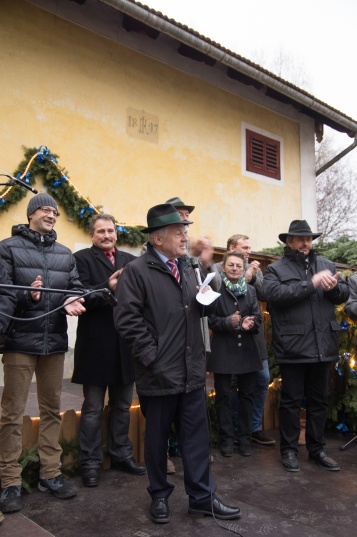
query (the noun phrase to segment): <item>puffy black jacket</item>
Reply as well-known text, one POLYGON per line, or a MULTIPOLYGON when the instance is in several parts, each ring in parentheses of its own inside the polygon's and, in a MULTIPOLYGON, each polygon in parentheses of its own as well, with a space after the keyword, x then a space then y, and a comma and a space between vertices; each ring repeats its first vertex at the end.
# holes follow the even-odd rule
POLYGON ((271 317, 273 332, 273 342, 277 363, 321 362, 332 361, 338 359, 338 333, 340 328, 335 315, 335 305, 343 303, 348 299, 349 291, 347 283, 339 277, 337 286, 325 293, 320 285, 316 289, 311 281, 313 274, 328 268, 334 275, 336 271, 335 265, 327 259, 316 255, 314 251, 310 251, 310 266, 307 271, 303 254, 286 247, 283 258, 267 267, 264 278, 264 292, 266 296, 271 317))
MULTIPOLYGON (((125 339, 131 350, 134 358, 136 387, 139 395, 167 395, 188 392, 201 388, 205 385, 206 361, 200 323, 202 308, 196 300, 196 278, 190 262, 187 256, 179 258, 179 268, 182 284, 182 290, 170 270, 155 253, 149 243, 147 253, 136 259, 126 266, 119 280, 115 293, 119 303, 114 309, 114 323, 116 328, 125 339)), ((211 312, 207 310, 204 314, 211 312)))
MULTIPOLYGON (((66 247, 56 242, 56 233, 52 230, 49 234, 43 235, 29 229, 28 225, 19 225, 12 228, 12 237, 0 242, 0 253, 13 284, 28 286, 35 280, 37 276, 41 275, 44 286, 56 289, 68 289, 69 293, 66 295, 44 292, 38 302, 32 301, 29 291, 22 291, 17 294, 18 301, 14 316, 30 319, 39 316, 52 310, 61 305, 67 297, 71 295, 70 290, 84 291, 79 279, 74 258, 70 250, 66 247)), ((13 321, 10 325, 4 345, 4 351, 13 351, 31 354, 46 355, 66 352, 68 348, 67 325, 66 313, 63 308, 58 311, 39 319, 28 322, 20 321, 13 321)))
MULTIPOLYGON (((9 288, 0 288, 0 335, 4 334, 9 323, 9 319, 1 314, 2 312, 8 315, 12 315, 15 309, 16 303, 16 294, 14 290, 10 287, 12 283, 8 275, 3 262, 0 257, 0 284, 9 286, 9 288)), ((0 340, 3 341, 3 337, 0 337, 0 340)))

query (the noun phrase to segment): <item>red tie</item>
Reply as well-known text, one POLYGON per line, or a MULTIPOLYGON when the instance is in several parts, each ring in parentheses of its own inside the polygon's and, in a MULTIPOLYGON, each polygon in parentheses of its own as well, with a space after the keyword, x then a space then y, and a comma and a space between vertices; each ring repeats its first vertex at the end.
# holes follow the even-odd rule
POLYGON ((115 263, 115 257, 112 251, 105 251, 105 254, 108 258, 114 267, 115 263))
POLYGON ((177 262, 173 259, 169 259, 168 261, 167 259, 167 264, 175 277, 178 283, 181 285, 180 282, 180 276, 176 263, 177 262))

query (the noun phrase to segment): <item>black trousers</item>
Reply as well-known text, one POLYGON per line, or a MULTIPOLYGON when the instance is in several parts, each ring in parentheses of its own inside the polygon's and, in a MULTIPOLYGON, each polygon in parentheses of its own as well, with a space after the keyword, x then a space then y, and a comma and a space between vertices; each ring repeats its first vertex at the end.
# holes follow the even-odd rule
POLYGON ((206 405, 206 398, 204 388, 190 392, 164 396, 139 396, 141 410, 146 420, 144 448, 145 462, 150 484, 148 491, 152 498, 167 497, 172 493, 175 486, 167 481, 167 443, 172 424, 174 421, 178 428, 178 438, 184 469, 184 485, 191 505, 206 501, 215 491, 215 481, 210 471, 209 450, 209 432, 206 405))
MULTIPOLYGON (((222 447, 233 447, 234 433, 231 399, 232 383, 232 374, 220 374, 214 373, 215 397, 215 407, 220 430, 221 442, 222 447)), ((250 439, 252 428, 252 418, 254 395, 254 389, 256 381, 256 372, 234 375, 236 382, 236 386, 239 390, 239 407, 237 421, 237 434, 240 444, 250 444, 250 439)))
POLYGON ((282 387, 279 414, 280 426, 280 451, 292 450, 298 453, 298 441, 300 429, 300 422, 299 415, 304 394, 306 398, 306 447, 311 455, 315 455, 322 451, 325 445, 324 434, 328 405, 328 385, 331 366, 331 362, 322 362, 324 363, 279 364, 282 378, 282 387))

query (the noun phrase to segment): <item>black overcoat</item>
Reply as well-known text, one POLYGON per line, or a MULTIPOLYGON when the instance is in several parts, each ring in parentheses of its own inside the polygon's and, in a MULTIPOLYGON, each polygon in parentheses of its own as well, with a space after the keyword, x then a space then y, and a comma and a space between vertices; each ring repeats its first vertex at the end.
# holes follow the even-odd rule
POLYGON ((189 392, 205 387, 205 354, 199 318, 215 309, 215 302, 203 309, 196 299, 196 278, 188 256, 181 256, 178 261, 182 285, 181 289, 172 273, 155 252, 152 246, 148 244, 146 253, 128 265, 118 283, 116 293, 119 303, 114 309, 115 327, 125 338, 133 353, 135 368, 137 394, 147 396, 170 395, 189 392))
POLYGON ((273 333, 273 344, 277 363, 317 363, 337 360, 339 356, 339 336, 340 326, 336 319, 335 310, 335 305, 341 304, 347 300, 349 296, 348 284, 339 277, 336 286, 325 293, 320 284, 316 289, 311 281, 313 275, 323 270, 329 269, 332 274, 336 274, 336 267, 331 261, 316 255, 314 251, 309 252, 310 265, 307 270, 304 257, 300 252, 286 247, 284 251, 284 257, 268 266, 265 272, 264 281, 264 288, 271 317, 273 333))
MULTIPOLYGON (((111 385, 119 383, 128 384, 134 381, 134 372, 130 350, 114 328, 113 315, 113 308, 100 294, 92 295, 91 299, 86 301, 86 313, 82 314, 78 319, 77 337, 74 356, 74 370, 71 382, 81 384, 103 386, 111 385)), ((108 288, 108 279, 115 271, 122 268, 136 257, 116 249, 116 263, 114 267, 101 249, 95 246, 78 251, 74 254, 80 279, 84 287, 88 289, 95 289, 108 288)))
POLYGON ((249 373, 261 370, 263 366, 257 342, 256 336, 262 321, 261 311, 256 296, 256 290, 251 286, 247 285, 247 294, 239 297, 234 296, 222 283, 220 291, 221 295, 216 304, 216 311, 208 317, 209 326, 212 331, 211 346, 211 355, 208 360, 207 366, 207 370, 215 373, 224 374, 242 374, 249 373), (230 318, 236 311, 240 312, 242 318, 249 316, 254 316, 254 326, 252 330, 248 331, 243 330, 241 327, 233 328, 231 324, 230 318))

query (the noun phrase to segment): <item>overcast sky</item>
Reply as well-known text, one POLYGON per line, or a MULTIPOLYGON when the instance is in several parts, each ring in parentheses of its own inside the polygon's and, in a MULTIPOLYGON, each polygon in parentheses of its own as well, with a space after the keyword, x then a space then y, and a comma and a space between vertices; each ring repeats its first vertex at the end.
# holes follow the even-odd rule
MULTIPOLYGON (((300 81, 298 85, 329 105, 357 120, 356 28, 357 24, 357 0, 268 0, 140 0, 145 4, 186 25, 233 51, 270 69, 281 53, 290 58, 293 67, 292 72, 300 72, 300 81)), ((349 145, 350 140, 344 137, 343 146, 349 145)))

